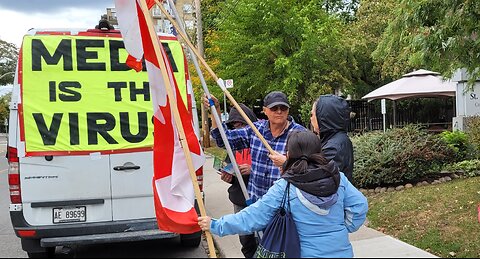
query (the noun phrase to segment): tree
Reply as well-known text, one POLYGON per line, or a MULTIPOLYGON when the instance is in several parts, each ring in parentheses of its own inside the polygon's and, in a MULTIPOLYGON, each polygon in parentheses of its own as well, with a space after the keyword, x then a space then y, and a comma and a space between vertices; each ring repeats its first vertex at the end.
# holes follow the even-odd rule
POLYGON ((371 55, 376 49, 384 31, 387 27, 389 22, 395 17, 393 12, 397 4, 398 0, 362 0, 356 14, 355 21, 349 25, 347 31, 349 44, 351 47, 358 65, 358 69, 355 75, 355 87, 351 91, 357 98, 361 97, 391 80, 387 77, 381 78, 380 69, 375 63, 371 55))
POLYGON ((397 77, 416 68, 425 68, 442 73, 445 77, 450 77, 458 68, 465 68, 472 75, 472 79, 480 77, 480 39, 479 35, 480 25, 478 21, 480 17, 480 1, 468 0, 446 0, 442 1, 432 0, 402 0, 395 12, 395 18, 388 26, 377 49, 374 54, 376 59, 382 64, 382 74, 397 77))
POLYGON ((353 22, 356 18, 356 14, 359 4, 360 0, 323 0, 322 6, 326 12, 336 15, 346 22, 353 22))
POLYGON ((0 129, 2 129, 5 127, 3 126, 5 122, 9 117, 9 105, 11 98, 11 92, 9 93, 4 95, 0 97, 0 129))
POLYGON ((223 78, 233 78, 236 84, 231 93, 240 101, 244 101, 262 97, 267 93, 273 90, 280 90, 285 92, 289 97, 293 107, 292 112, 299 111, 306 122, 313 101, 322 93, 331 93, 336 89, 342 89, 351 87, 351 71, 356 69, 351 53, 345 43, 343 31, 343 22, 323 11, 321 4, 317 1, 271 0, 260 1, 252 0, 227 0, 219 16, 222 22, 217 24, 218 28, 218 37, 212 42, 216 49, 208 55, 219 60, 218 69, 223 78))
POLYGON ((223 20, 219 16, 221 10, 224 9, 225 4, 225 0, 201 0, 202 15, 203 29, 203 34, 205 37, 205 49, 211 47, 211 45, 207 45, 212 41, 209 41, 209 35, 216 32, 218 28, 217 24, 223 23, 223 20))
MULTIPOLYGON (((0 40, 0 77, 5 74, 10 72, 14 72, 16 68, 16 65, 18 57, 18 49, 14 44, 10 43, 0 40)), ((1 78, 0 79, 0 85, 13 84, 14 74, 12 73, 1 78)))

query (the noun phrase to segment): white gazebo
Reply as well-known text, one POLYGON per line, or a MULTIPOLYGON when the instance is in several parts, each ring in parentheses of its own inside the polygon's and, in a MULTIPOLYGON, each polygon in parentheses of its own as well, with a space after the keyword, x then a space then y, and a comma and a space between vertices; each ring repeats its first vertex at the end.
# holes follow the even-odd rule
POLYGON ((370 101, 378 99, 388 99, 393 101, 393 124, 396 125, 396 105, 395 101, 398 100, 410 98, 433 97, 455 97, 456 87, 456 83, 450 81, 446 81, 441 77, 439 73, 421 69, 404 75, 403 74, 402 78, 382 86, 361 98, 370 101))
POLYGON ((377 99, 383 99, 398 100, 407 98, 430 97, 446 96, 451 97, 455 97, 456 83, 449 81, 444 81, 439 73, 421 69, 404 75, 399 79, 376 89, 363 97, 361 98, 369 101, 377 99))

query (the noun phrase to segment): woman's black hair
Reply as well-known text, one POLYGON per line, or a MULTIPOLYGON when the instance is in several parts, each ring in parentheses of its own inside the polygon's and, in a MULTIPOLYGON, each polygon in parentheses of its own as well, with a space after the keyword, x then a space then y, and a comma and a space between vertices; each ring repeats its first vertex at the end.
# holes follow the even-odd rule
POLYGON ((309 164, 312 163, 320 165, 325 165, 329 162, 322 153, 322 144, 320 138, 314 133, 310 131, 294 131, 289 134, 287 139, 287 143, 286 148, 288 152, 288 157, 283 167, 283 172, 290 170, 294 172, 303 172, 307 170, 309 164))

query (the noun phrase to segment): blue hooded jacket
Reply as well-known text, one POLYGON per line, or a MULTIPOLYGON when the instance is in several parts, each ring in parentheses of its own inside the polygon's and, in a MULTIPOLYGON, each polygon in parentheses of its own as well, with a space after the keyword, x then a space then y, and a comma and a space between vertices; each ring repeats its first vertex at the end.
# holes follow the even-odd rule
MULTIPOLYGON (((293 185, 290 185, 290 203, 292 216, 295 222, 300 240, 301 250, 301 257, 327 257, 332 258, 353 257, 353 250, 347 233, 356 232, 365 221, 368 208, 367 198, 355 188, 341 172, 340 174, 340 182, 335 203, 333 205, 330 199, 307 194, 293 185)), ((224 216, 217 220, 213 219, 210 228, 211 233, 221 236, 236 234, 248 234, 265 229, 279 207, 287 184, 285 178, 276 181, 266 194, 258 201, 238 213, 224 216)))

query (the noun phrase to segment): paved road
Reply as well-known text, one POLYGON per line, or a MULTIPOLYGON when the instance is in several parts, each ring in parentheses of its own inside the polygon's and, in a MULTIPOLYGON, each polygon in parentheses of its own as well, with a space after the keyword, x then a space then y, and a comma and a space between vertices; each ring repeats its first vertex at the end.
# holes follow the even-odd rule
MULTIPOLYGON (((78 246, 70 249, 61 247, 57 248, 55 257, 80 258, 130 258, 134 257, 157 258, 204 258, 208 257, 206 251, 207 244, 204 242, 197 248, 185 248, 180 245, 179 237, 174 239, 149 241, 145 242, 123 243, 82 246, 78 246)), ((21 248, 20 242, 19 238, 15 236, 11 225, 9 213, 9 198, 7 168, 9 167, 5 158, 6 144, 6 138, 0 135, 0 258, 27 258, 26 254, 21 248)))
POLYGON ((9 199, 8 178, 7 173, 8 166, 7 161, 5 157, 6 145, 6 138, 0 135, 0 245, 0 257, 7 258, 5 257, 23 258, 27 257, 21 248, 20 241, 15 235, 12 228, 10 220, 9 211, 9 199))

